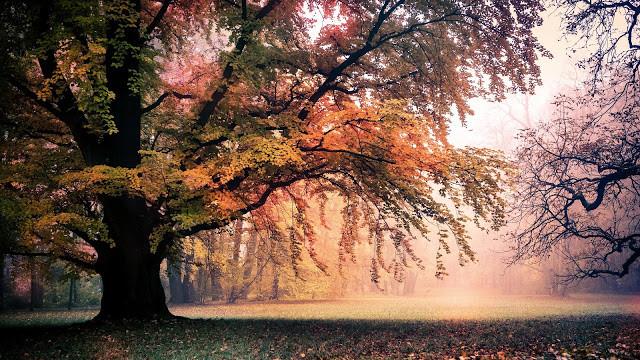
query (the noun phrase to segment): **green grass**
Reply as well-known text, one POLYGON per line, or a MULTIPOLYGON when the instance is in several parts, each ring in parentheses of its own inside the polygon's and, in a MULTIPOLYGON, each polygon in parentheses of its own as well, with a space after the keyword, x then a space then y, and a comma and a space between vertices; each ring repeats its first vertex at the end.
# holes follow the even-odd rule
POLYGON ((640 297, 624 296, 609 297, 587 296, 559 299, 544 297, 443 297, 417 299, 395 298, 354 299, 334 301, 301 301, 229 305, 185 306, 171 308, 174 313, 199 319, 152 322, 130 322, 98 325, 81 322, 92 317, 93 311, 53 311, 29 313, 8 313, 0 316, 0 358, 56 358, 210 359, 356 358, 458 358, 462 356, 482 358, 555 358, 564 356, 568 358, 640 358, 640 297))

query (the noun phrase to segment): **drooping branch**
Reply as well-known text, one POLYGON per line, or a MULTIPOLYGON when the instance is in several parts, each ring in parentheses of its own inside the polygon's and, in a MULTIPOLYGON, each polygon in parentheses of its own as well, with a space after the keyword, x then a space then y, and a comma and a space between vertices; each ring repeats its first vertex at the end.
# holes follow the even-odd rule
POLYGON ((587 269, 582 271, 579 277, 586 277, 595 278, 601 275, 610 275, 615 276, 621 278, 629 274, 630 270, 632 266, 636 261, 640 259, 640 248, 632 249, 632 252, 627 258, 621 266, 621 270, 601 269, 587 269))
POLYGON ((255 210, 265 205, 270 196, 277 190, 294 184, 303 180, 316 179, 330 173, 334 173, 335 170, 323 170, 326 165, 322 164, 305 171, 303 171, 287 179, 271 181, 261 193, 259 197, 255 201, 249 202, 243 208, 239 209, 234 213, 237 215, 224 219, 217 219, 211 222, 196 225, 184 230, 178 232, 181 237, 192 235, 204 230, 215 230, 227 225, 238 217, 255 210))
POLYGON ((589 202, 582 193, 574 191, 567 187, 566 187, 573 195, 575 199, 580 201, 585 210, 590 211, 597 209, 601 204, 605 196, 606 189, 609 184, 635 176, 640 175, 640 166, 631 166, 631 167, 620 170, 600 178, 597 182, 596 197, 592 202, 589 202))

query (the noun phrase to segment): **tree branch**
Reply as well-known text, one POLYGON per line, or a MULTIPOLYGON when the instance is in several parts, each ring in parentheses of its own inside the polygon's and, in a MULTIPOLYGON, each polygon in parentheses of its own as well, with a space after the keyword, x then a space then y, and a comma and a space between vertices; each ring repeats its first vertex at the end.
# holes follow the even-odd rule
POLYGON ((165 92, 157 99, 152 103, 141 110, 142 114, 144 114, 153 110, 163 103, 162 102, 168 97, 173 96, 179 99, 192 99, 194 95, 188 94, 184 94, 174 91, 170 91, 172 92, 165 92))
MULTIPOLYGON (((318 178, 319 178, 331 171, 318 171, 323 169, 326 165, 322 164, 301 173, 286 180, 276 181, 269 183, 264 191, 256 201, 248 204, 243 208, 235 212, 238 214, 245 214, 261 207, 265 204, 272 193, 277 190, 284 187, 289 186, 299 181, 318 178)), ((236 217, 232 217, 225 220, 217 220, 207 223, 197 225, 179 232, 179 235, 183 237, 192 235, 205 230, 214 230, 222 227, 226 225, 231 221, 236 219, 236 217)))
POLYGON ((31 257, 54 257, 74 264, 83 268, 95 271, 96 269, 96 265, 81 259, 79 259, 67 253, 61 255, 49 252, 39 252, 17 251, 3 251, 4 254, 9 255, 31 257))
POLYGON ((12 85, 27 97, 48 111, 59 119, 64 121, 63 117, 64 117, 63 113, 52 103, 43 100, 38 97, 37 94, 30 89, 25 85, 21 83, 16 79, 11 76, 8 76, 8 82, 12 85))
MULTIPOLYGON (((233 72, 233 61, 228 62, 223 71, 221 82, 207 102, 206 101, 197 117, 197 124, 200 128, 205 125, 219 104, 226 94, 229 88, 234 82, 232 78, 233 72)), ((236 57, 241 55, 249 41, 249 36, 253 30, 254 31, 253 27, 243 27, 242 32, 234 48, 232 58, 236 57)), ((253 21, 258 21, 266 17, 275 7, 281 0, 269 0, 267 4, 262 8, 260 10, 253 19, 253 21)))
POLYGON ((172 2, 172 0, 164 0, 161 7, 156 15, 151 22, 147 27, 145 30, 144 35, 145 38, 149 37, 152 33, 158 26, 164 17, 168 9, 172 2))
POLYGON ((395 161, 383 158, 371 156, 366 154, 356 152, 344 149, 331 149, 320 147, 300 147, 299 149, 304 152, 317 152, 338 153, 342 153, 350 155, 355 157, 362 158, 378 162, 383 162, 389 164, 396 164, 395 161))

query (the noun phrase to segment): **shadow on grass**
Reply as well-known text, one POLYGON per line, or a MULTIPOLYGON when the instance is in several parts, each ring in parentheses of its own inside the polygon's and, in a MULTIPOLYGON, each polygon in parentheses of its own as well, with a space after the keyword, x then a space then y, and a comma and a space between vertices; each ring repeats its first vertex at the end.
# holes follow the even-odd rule
POLYGON ((579 358, 587 356, 629 358, 640 358, 640 318, 633 316, 597 316, 560 317, 526 320, 442 320, 420 321, 356 320, 289 320, 267 319, 217 320, 178 319, 163 321, 129 321, 101 324, 87 323, 0 329, 0 347, 4 358, 129 358, 174 359, 199 358, 269 358, 435 358, 464 356, 517 357, 543 356, 552 357, 566 353, 579 358))

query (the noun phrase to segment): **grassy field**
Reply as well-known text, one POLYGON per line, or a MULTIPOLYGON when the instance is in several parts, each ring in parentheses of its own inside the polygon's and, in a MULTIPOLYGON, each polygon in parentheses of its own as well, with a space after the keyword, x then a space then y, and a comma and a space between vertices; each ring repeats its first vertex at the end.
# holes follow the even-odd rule
POLYGON ((101 325, 81 323, 94 315, 95 311, 65 311, 17 312, 0 315, 0 358, 142 358, 158 359, 245 358, 283 359, 294 358, 517 358, 640 358, 640 296, 602 296, 584 295, 561 299, 538 296, 527 297, 455 296, 420 298, 377 298, 322 301, 302 301, 173 307, 171 312, 191 319, 143 323, 135 322, 101 325))

